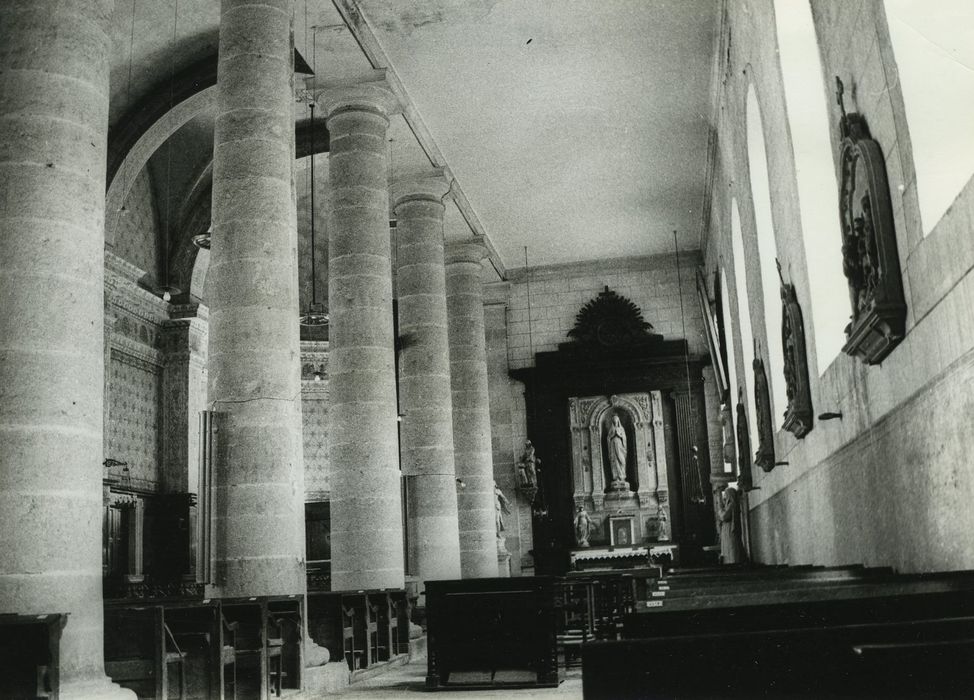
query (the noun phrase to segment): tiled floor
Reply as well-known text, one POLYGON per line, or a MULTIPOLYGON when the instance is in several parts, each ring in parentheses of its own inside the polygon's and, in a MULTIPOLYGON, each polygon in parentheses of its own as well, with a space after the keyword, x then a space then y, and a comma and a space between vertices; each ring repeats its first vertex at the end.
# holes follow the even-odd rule
MULTIPOLYGON (((326 697, 348 697, 358 700, 412 697, 425 692, 426 661, 425 660, 392 668, 379 676, 353 684, 339 694, 326 697)), ((514 698, 518 700, 531 700, 535 698, 545 698, 582 699, 582 682, 580 669, 574 669, 563 674, 564 679, 558 688, 523 689, 473 690, 439 691, 429 695, 430 700, 478 700, 482 698, 514 698)))

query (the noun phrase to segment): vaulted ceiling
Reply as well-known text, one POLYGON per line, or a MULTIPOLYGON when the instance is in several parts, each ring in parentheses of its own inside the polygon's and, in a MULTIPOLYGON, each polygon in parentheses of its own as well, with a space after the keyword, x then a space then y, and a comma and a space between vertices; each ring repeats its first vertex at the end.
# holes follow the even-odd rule
MULTIPOLYGON (((492 246, 495 269, 522 267, 526 245, 531 266, 671 251, 673 230, 678 230, 681 248, 696 248, 703 222, 711 100, 710 76, 719 2, 709 0, 295 0, 295 46, 320 79, 338 79, 383 67, 409 105, 404 114, 394 118, 389 131, 391 176, 444 165, 456 180, 460 201, 448 208, 447 236, 485 235, 492 246)), ((114 15, 110 118, 117 166, 143 131, 192 92, 212 84, 216 54, 220 4, 215 0, 117 0, 114 15), (177 89, 180 76, 190 76, 186 90, 177 89)), ((185 215, 186 199, 205 182, 212 144, 212 109, 204 109, 174 133, 147 161, 160 213, 174 237, 199 233, 176 228, 199 225, 206 217, 185 215)), ((302 168, 298 177, 299 207, 306 209, 309 184, 302 168)), ((307 120, 307 107, 295 103, 295 120, 307 120)))

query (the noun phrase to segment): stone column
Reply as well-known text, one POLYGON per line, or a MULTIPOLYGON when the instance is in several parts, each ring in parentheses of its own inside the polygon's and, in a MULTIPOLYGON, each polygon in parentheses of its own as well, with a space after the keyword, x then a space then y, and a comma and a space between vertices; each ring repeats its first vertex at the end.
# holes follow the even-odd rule
POLYGON ((297 235, 292 192, 293 89, 292 0, 223 0, 221 7, 218 84, 213 171, 213 229, 209 270, 214 297, 210 300, 208 395, 211 410, 223 413, 219 438, 221 451, 216 466, 216 586, 210 595, 228 597, 304 593, 305 587, 304 497, 300 400, 300 360, 296 258, 297 235))
POLYGON ((104 674, 101 546, 104 377, 104 210, 110 50, 109 26, 113 3, 109 0, 10 0, 0 3, 0 193, 0 299, 0 562, 0 613, 70 613, 60 646, 61 698, 133 696, 110 683, 104 674))
POLYGON ((397 223, 397 273, 400 346, 400 409, 403 415, 400 426, 402 470, 409 483, 407 510, 410 574, 422 581, 461 578, 451 394, 443 229, 444 206, 441 201, 449 189, 449 184, 440 172, 394 183, 392 196, 397 223))
POLYGON ((332 196, 332 217, 329 229, 329 358, 332 555, 332 590, 397 587, 404 586, 404 566, 401 493, 398 449, 390 252, 387 131, 390 115, 397 107, 394 96, 381 82, 326 91, 319 98, 326 116, 330 139, 330 180, 332 196))
POLYGON ((487 371, 481 261, 488 251, 478 241, 448 244, 446 255, 451 380, 453 407, 454 452, 457 476, 464 485, 458 492, 461 568, 463 578, 494 577, 498 576, 497 539, 487 371))

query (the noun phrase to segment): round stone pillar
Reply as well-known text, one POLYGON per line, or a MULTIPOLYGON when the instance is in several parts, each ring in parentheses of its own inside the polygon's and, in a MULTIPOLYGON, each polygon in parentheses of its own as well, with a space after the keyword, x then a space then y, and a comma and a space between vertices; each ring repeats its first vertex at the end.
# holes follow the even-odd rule
POLYGON ((0 208, 0 421, 0 613, 69 613, 60 642, 61 698, 135 697, 112 684, 104 674, 102 583, 102 497, 104 354, 104 204, 108 121, 111 0, 9 0, 0 3, 0 190, 3 202, 0 208))
POLYGON ((456 474, 462 485, 458 492, 461 569, 463 578, 496 577, 498 573, 496 517, 492 457, 481 260, 487 255, 482 243, 450 243, 446 250, 447 302, 448 308, 454 449, 456 474))
POLYGON ((318 98, 326 115, 330 139, 329 165, 332 209, 329 230, 329 377, 330 387, 329 426, 331 497, 332 589, 401 588, 404 584, 404 564, 400 473, 399 466, 390 248, 387 131, 390 115, 397 107, 393 94, 380 83, 329 90, 318 98))
POLYGON ((421 581, 461 578, 454 449, 443 230, 444 207, 442 200, 450 186, 441 173, 394 182, 392 194, 396 219, 397 273, 400 346, 400 409, 403 414, 400 425, 402 471, 407 480, 407 524, 410 573, 421 581))
POLYGON ((221 6, 218 90, 213 169, 213 228, 209 271, 213 293, 210 303, 208 394, 211 409, 220 412, 216 484, 216 595, 225 597, 292 594, 305 592, 304 495, 300 401, 300 358, 296 258, 297 237, 292 190, 293 95, 292 0, 223 0, 221 6))

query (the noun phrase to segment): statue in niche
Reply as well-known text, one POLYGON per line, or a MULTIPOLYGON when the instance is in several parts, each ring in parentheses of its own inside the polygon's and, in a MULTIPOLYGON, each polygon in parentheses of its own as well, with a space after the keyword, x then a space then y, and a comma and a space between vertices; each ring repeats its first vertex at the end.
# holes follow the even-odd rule
POLYGON ((669 521, 667 515, 666 510, 661 508, 658 517, 658 532, 657 539, 660 541, 669 541, 671 537, 669 521))
POLYGON ((597 525, 593 522, 584 506, 579 505, 577 509, 577 513, 574 522, 576 542, 578 547, 590 547, 588 539, 591 534, 597 529, 597 525))
POLYGON ((737 489, 728 487, 718 494, 717 515, 719 528, 720 556, 722 564, 733 564, 742 563, 745 559, 743 546, 740 535, 739 526, 737 489))
POLYGON ((626 432, 618 413, 614 413, 606 435, 606 442, 613 489, 616 490, 624 487, 629 488, 626 479, 626 469, 628 449, 626 432))
POLYGON ((532 487, 537 486, 537 470, 541 460, 535 456, 535 448, 530 440, 525 440, 524 446, 524 450, 517 464, 518 472, 519 485, 523 487, 532 487))
POLYGON ((495 521, 497 537, 501 537, 506 528, 504 523, 503 514, 511 514, 510 503, 495 481, 494 484, 495 510, 495 521))

